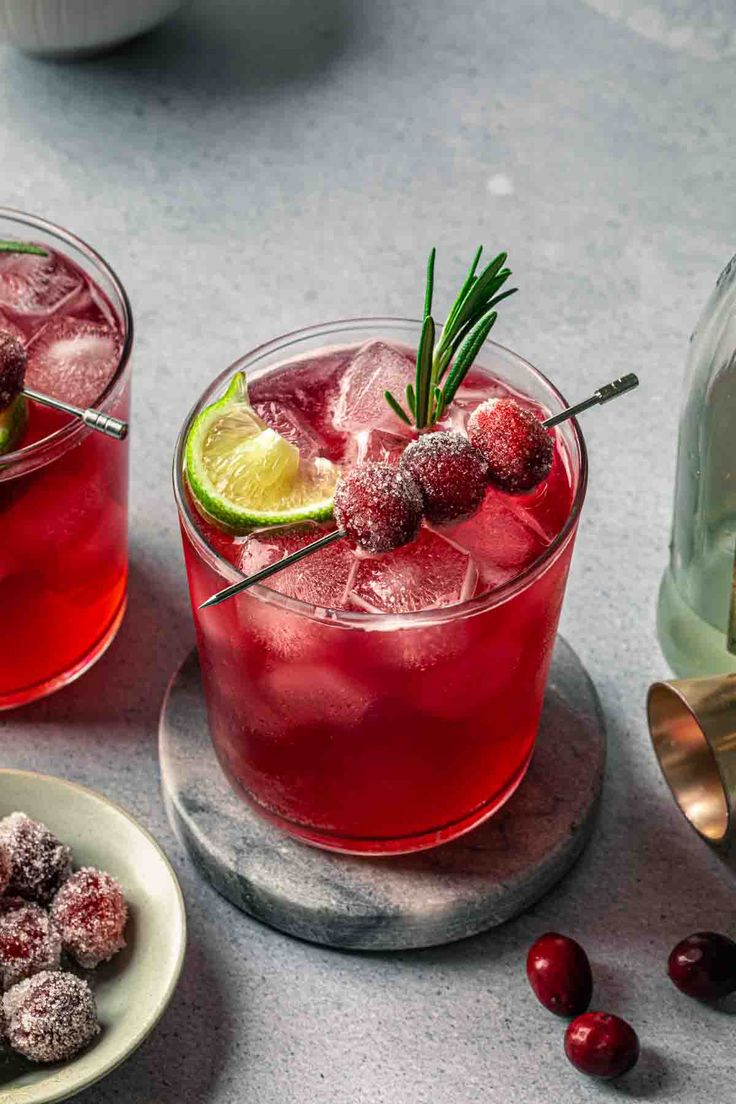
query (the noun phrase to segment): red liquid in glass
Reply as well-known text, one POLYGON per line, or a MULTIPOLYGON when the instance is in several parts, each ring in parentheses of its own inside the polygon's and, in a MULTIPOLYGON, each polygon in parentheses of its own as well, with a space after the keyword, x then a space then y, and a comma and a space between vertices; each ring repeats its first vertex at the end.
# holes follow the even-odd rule
MULTIPOLYGON (((85 430, 64 446, 45 442, 36 459, 21 460, 16 453, 0 460, 0 709, 22 704, 58 687, 86 669, 112 637, 124 610, 127 573, 127 445, 85 430)), ((84 407, 94 405, 116 372, 123 344, 122 324, 102 290, 70 259, 50 249, 47 257, 0 253, 0 327, 22 338, 28 350, 27 386, 84 407)), ((40 442, 70 422, 68 416, 30 402, 28 430, 16 449, 40 442)), ((109 412, 128 418, 128 388, 121 387, 109 412)))
MULTIPOLYGON (((538 576, 500 604, 463 617, 459 604, 517 577, 546 550, 569 518, 574 491, 568 462, 558 442, 550 478, 529 495, 512 497, 490 489, 480 512, 468 521, 435 531, 424 528, 417 542, 379 559, 357 557, 347 542, 339 542, 268 581, 273 590, 301 601, 363 617, 311 615, 248 592, 217 607, 199 611, 199 603, 224 585, 223 577, 204 561, 184 529, 184 545, 213 741, 223 767, 238 792, 286 830, 321 846, 355 852, 386 853, 412 850, 449 840, 487 817, 507 799, 523 777, 532 753, 573 543, 571 536, 538 576), (434 610, 427 620, 417 619, 421 610, 434 610)), ((318 453, 346 465, 367 457, 395 461, 410 437, 382 400, 385 385, 400 394, 413 373, 413 359, 400 349, 375 342, 364 347, 313 357, 272 372, 251 383, 251 400, 265 419, 300 446, 303 455, 318 453), (380 373, 370 375, 371 358, 381 361, 380 373)), ((222 532, 192 509, 195 524, 213 550, 248 574, 321 534, 321 527, 264 531, 239 539, 222 532)), ((510 394, 508 388, 486 372, 474 370, 442 424, 462 431, 469 413, 485 396, 510 394)))

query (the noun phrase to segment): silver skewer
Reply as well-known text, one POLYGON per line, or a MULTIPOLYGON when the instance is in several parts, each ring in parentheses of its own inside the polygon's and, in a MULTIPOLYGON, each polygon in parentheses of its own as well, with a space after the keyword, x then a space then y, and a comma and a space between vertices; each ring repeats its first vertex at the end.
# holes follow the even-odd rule
POLYGON ((336 530, 298 550, 281 560, 264 568, 247 578, 232 585, 213 595, 200 605, 201 609, 216 605, 264 580, 297 562, 306 556, 327 546, 337 540, 345 538, 346 534, 343 530, 336 530))
POLYGON ((57 399, 28 387, 24 387, 23 392, 27 397, 41 404, 68 414, 81 420, 88 427, 105 435, 121 441, 128 435, 128 423, 97 410, 90 408, 84 409, 61 400, 57 399))
POLYGON ((601 405, 635 388, 640 384, 636 374, 630 373, 605 385, 597 390, 588 398, 564 410, 558 414, 547 419, 542 424, 547 428, 552 428, 596 405, 601 405))
MULTIPOLYGON (((254 574, 214 594, 199 606, 201 610, 218 604, 287 568, 307 556, 346 536, 343 530, 335 530, 254 574)), ((547 428, 552 428, 594 406, 603 404, 637 387, 639 383, 638 377, 633 372, 609 383, 595 391, 590 397, 545 420, 542 424, 547 428)))

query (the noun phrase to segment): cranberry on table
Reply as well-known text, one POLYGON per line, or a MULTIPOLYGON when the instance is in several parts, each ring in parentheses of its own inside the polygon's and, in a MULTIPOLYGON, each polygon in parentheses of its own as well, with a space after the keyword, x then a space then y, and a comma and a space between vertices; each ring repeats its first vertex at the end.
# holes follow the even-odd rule
POLYGON ((443 525, 469 517, 478 510, 485 494, 489 473, 488 466, 482 454, 464 436, 449 431, 424 434, 407 446, 401 457, 399 466, 416 480, 422 493, 425 515, 431 523, 443 525))
POLYGON ((577 1016, 588 1008, 592 994, 593 982, 590 964, 586 952, 575 940, 560 934, 552 932, 543 935, 533 944, 528 953, 526 967, 528 980, 540 1003, 552 1013, 564 1017, 577 1016))
POLYGON ((10 855, 11 873, 7 891, 10 895, 18 896, 43 904, 48 904, 70 873, 72 856, 69 848, 58 840, 44 824, 33 821, 22 812, 14 812, 0 821, 0 845, 4 845, 10 855))
POLYGON ((368 462, 356 466, 337 482, 334 499, 334 515, 338 527, 364 551, 374 554, 386 553, 412 541, 419 531, 423 512, 422 496, 418 485, 408 472, 381 462, 368 462))
POLYGON ((68 879, 55 897, 51 910, 51 917, 60 934, 65 951, 73 956, 82 968, 93 969, 125 947, 124 931, 128 914, 127 904, 121 887, 111 875, 93 868, 82 868, 68 879))
POLYGON ((535 415, 510 399, 490 399, 482 403, 473 411, 468 422, 468 434, 470 441, 483 455, 489 467, 490 481, 501 490, 514 494, 529 492, 550 473, 554 456, 553 440, 549 432, 535 415))
POLYGON ((668 962, 668 973, 671 980, 680 991, 693 998, 706 1002, 716 1001, 736 991, 736 943, 725 935, 707 931, 692 934, 676 945, 670 954, 668 962))
POLYGON ((637 1062, 640 1050, 638 1036, 632 1027, 624 1020, 614 1015, 602 1012, 585 1012, 570 1023, 565 1033, 565 1053, 571 1063, 581 1072, 589 1076, 605 1079, 616 1078, 628 1072, 637 1062))
POLYGON ((14 1050, 33 1061, 43 1063, 68 1060, 90 1043, 100 1030, 94 996, 86 982, 67 972, 44 972, 18 984, 4 995, 3 1008, 7 1040, 14 1050))

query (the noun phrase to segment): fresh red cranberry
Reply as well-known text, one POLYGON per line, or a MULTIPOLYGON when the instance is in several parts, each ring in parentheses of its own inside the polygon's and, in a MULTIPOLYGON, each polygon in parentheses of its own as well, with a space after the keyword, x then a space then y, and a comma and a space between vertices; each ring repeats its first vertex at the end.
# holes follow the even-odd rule
POLYGON ((434 524, 448 524, 468 517, 477 511, 485 494, 489 473, 488 466, 482 454, 464 436, 449 431, 424 434, 409 444, 402 454, 399 467, 414 478, 421 489, 426 517, 434 524))
POLYGON ((24 385, 27 360, 27 353, 21 341, 8 331, 0 330, 0 412, 9 406, 20 393, 24 385))
POLYGON ((531 946, 527 958, 527 976, 534 992, 541 1004, 552 1013, 564 1017, 577 1016, 588 1008, 591 999, 593 982, 590 964, 584 949, 575 940, 560 934, 551 932, 543 935, 531 946))
POLYGON ((334 501, 334 512, 337 525, 362 549, 373 554, 386 553, 412 541, 418 533, 423 513, 422 495, 418 485, 408 472, 381 462, 368 462, 354 467, 338 481, 334 501))
POLYGON ((713 932, 700 932, 688 936, 674 947, 668 959, 668 974, 675 986, 686 995, 701 1001, 710 1002, 723 998, 736 990, 736 943, 725 935, 713 932))
POLYGON ((637 1034, 626 1021, 614 1015, 601 1012, 585 1012, 570 1023, 565 1033, 565 1052, 570 1062, 581 1072, 587 1075, 603 1079, 611 1079, 626 1074, 636 1063, 639 1056, 639 1042, 637 1034))
POLYGON ((488 463, 491 481, 502 490, 514 494, 528 492, 549 475, 552 466, 554 450, 552 437, 535 415, 510 399, 489 399, 478 406, 472 413, 468 422, 468 435, 472 444, 480 450, 488 463))

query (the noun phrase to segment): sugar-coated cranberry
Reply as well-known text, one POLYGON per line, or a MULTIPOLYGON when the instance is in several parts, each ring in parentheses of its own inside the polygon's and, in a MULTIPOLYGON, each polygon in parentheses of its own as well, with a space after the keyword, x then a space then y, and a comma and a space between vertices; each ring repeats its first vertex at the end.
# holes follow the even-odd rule
POLYGON ((4 991, 23 980, 45 970, 53 970, 59 967, 62 947, 61 937, 46 911, 34 904, 18 898, 6 898, 1 902, 0 919, 0 988, 4 991))
POLYGON ((718 1000, 736 991, 736 943, 725 935, 706 931, 690 935, 675 946, 669 956, 668 965, 669 977, 678 989, 690 997, 707 1002, 718 1000))
POLYGON ((591 1001, 593 983, 591 968, 586 952, 575 940, 561 934, 549 932, 543 935, 532 945, 528 953, 526 968, 529 982, 540 1003, 551 1012, 562 1017, 571 1017, 579 1015, 587 1009, 591 1001))
POLYGON ((0 330, 0 412, 9 406, 20 393, 24 385, 27 360, 27 354, 23 344, 16 336, 5 330, 0 330))
POLYGON ((412 541, 418 533, 422 519, 423 505, 421 491, 409 472, 382 462, 368 462, 354 467, 338 481, 334 501, 334 514, 337 525, 362 549, 373 554, 386 553, 412 541))
POLYGON ((548 475, 551 469, 554 455, 553 439, 536 416, 511 399, 489 399, 478 406, 472 413, 468 422, 468 435, 472 444, 479 449, 488 463, 491 481, 502 490, 515 494, 530 491, 548 475))
POLYGON ((423 435, 408 445, 400 459, 400 468, 410 474, 419 486, 422 494, 425 514, 428 520, 437 525, 447 524, 469 517, 478 509, 483 499, 488 482, 489 470, 483 455, 464 437, 454 432, 443 431, 423 435))
POLYGON ((117 881, 107 873, 91 868, 83 868, 70 876, 56 895, 51 910, 51 917, 61 935, 64 948, 83 968, 92 969, 111 958, 125 946, 124 930, 127 921, 128 911, 123 891, 117 881))
POLYGON ((70 873, 72 856, 70 849, 56 838, 44 824, 30 820, 23 812, 14 812, 0 821, 0 842, 9 850, 12 867, 7 892, 43 904, 48 904, 70 873))
POLYGON ((565 1053, 576 1069, 587 1075, 603 1079, 611 1079, 626 1074, 636 1063, 639 1056, 639 1042, 637 1034, 626 1021, 614 1015, 601 1012, 587 1012, 574 1019, 568 1026, 565 1036, 565 1053))
POLYGON ((94 997, 87 983, 67 972, 43 972, 15 986, 5 994, 3 1001, 7 1040, 12 1048, 32 1061, 44 1063, 68 1060, 90 1043, 100 1030, 94 997))

